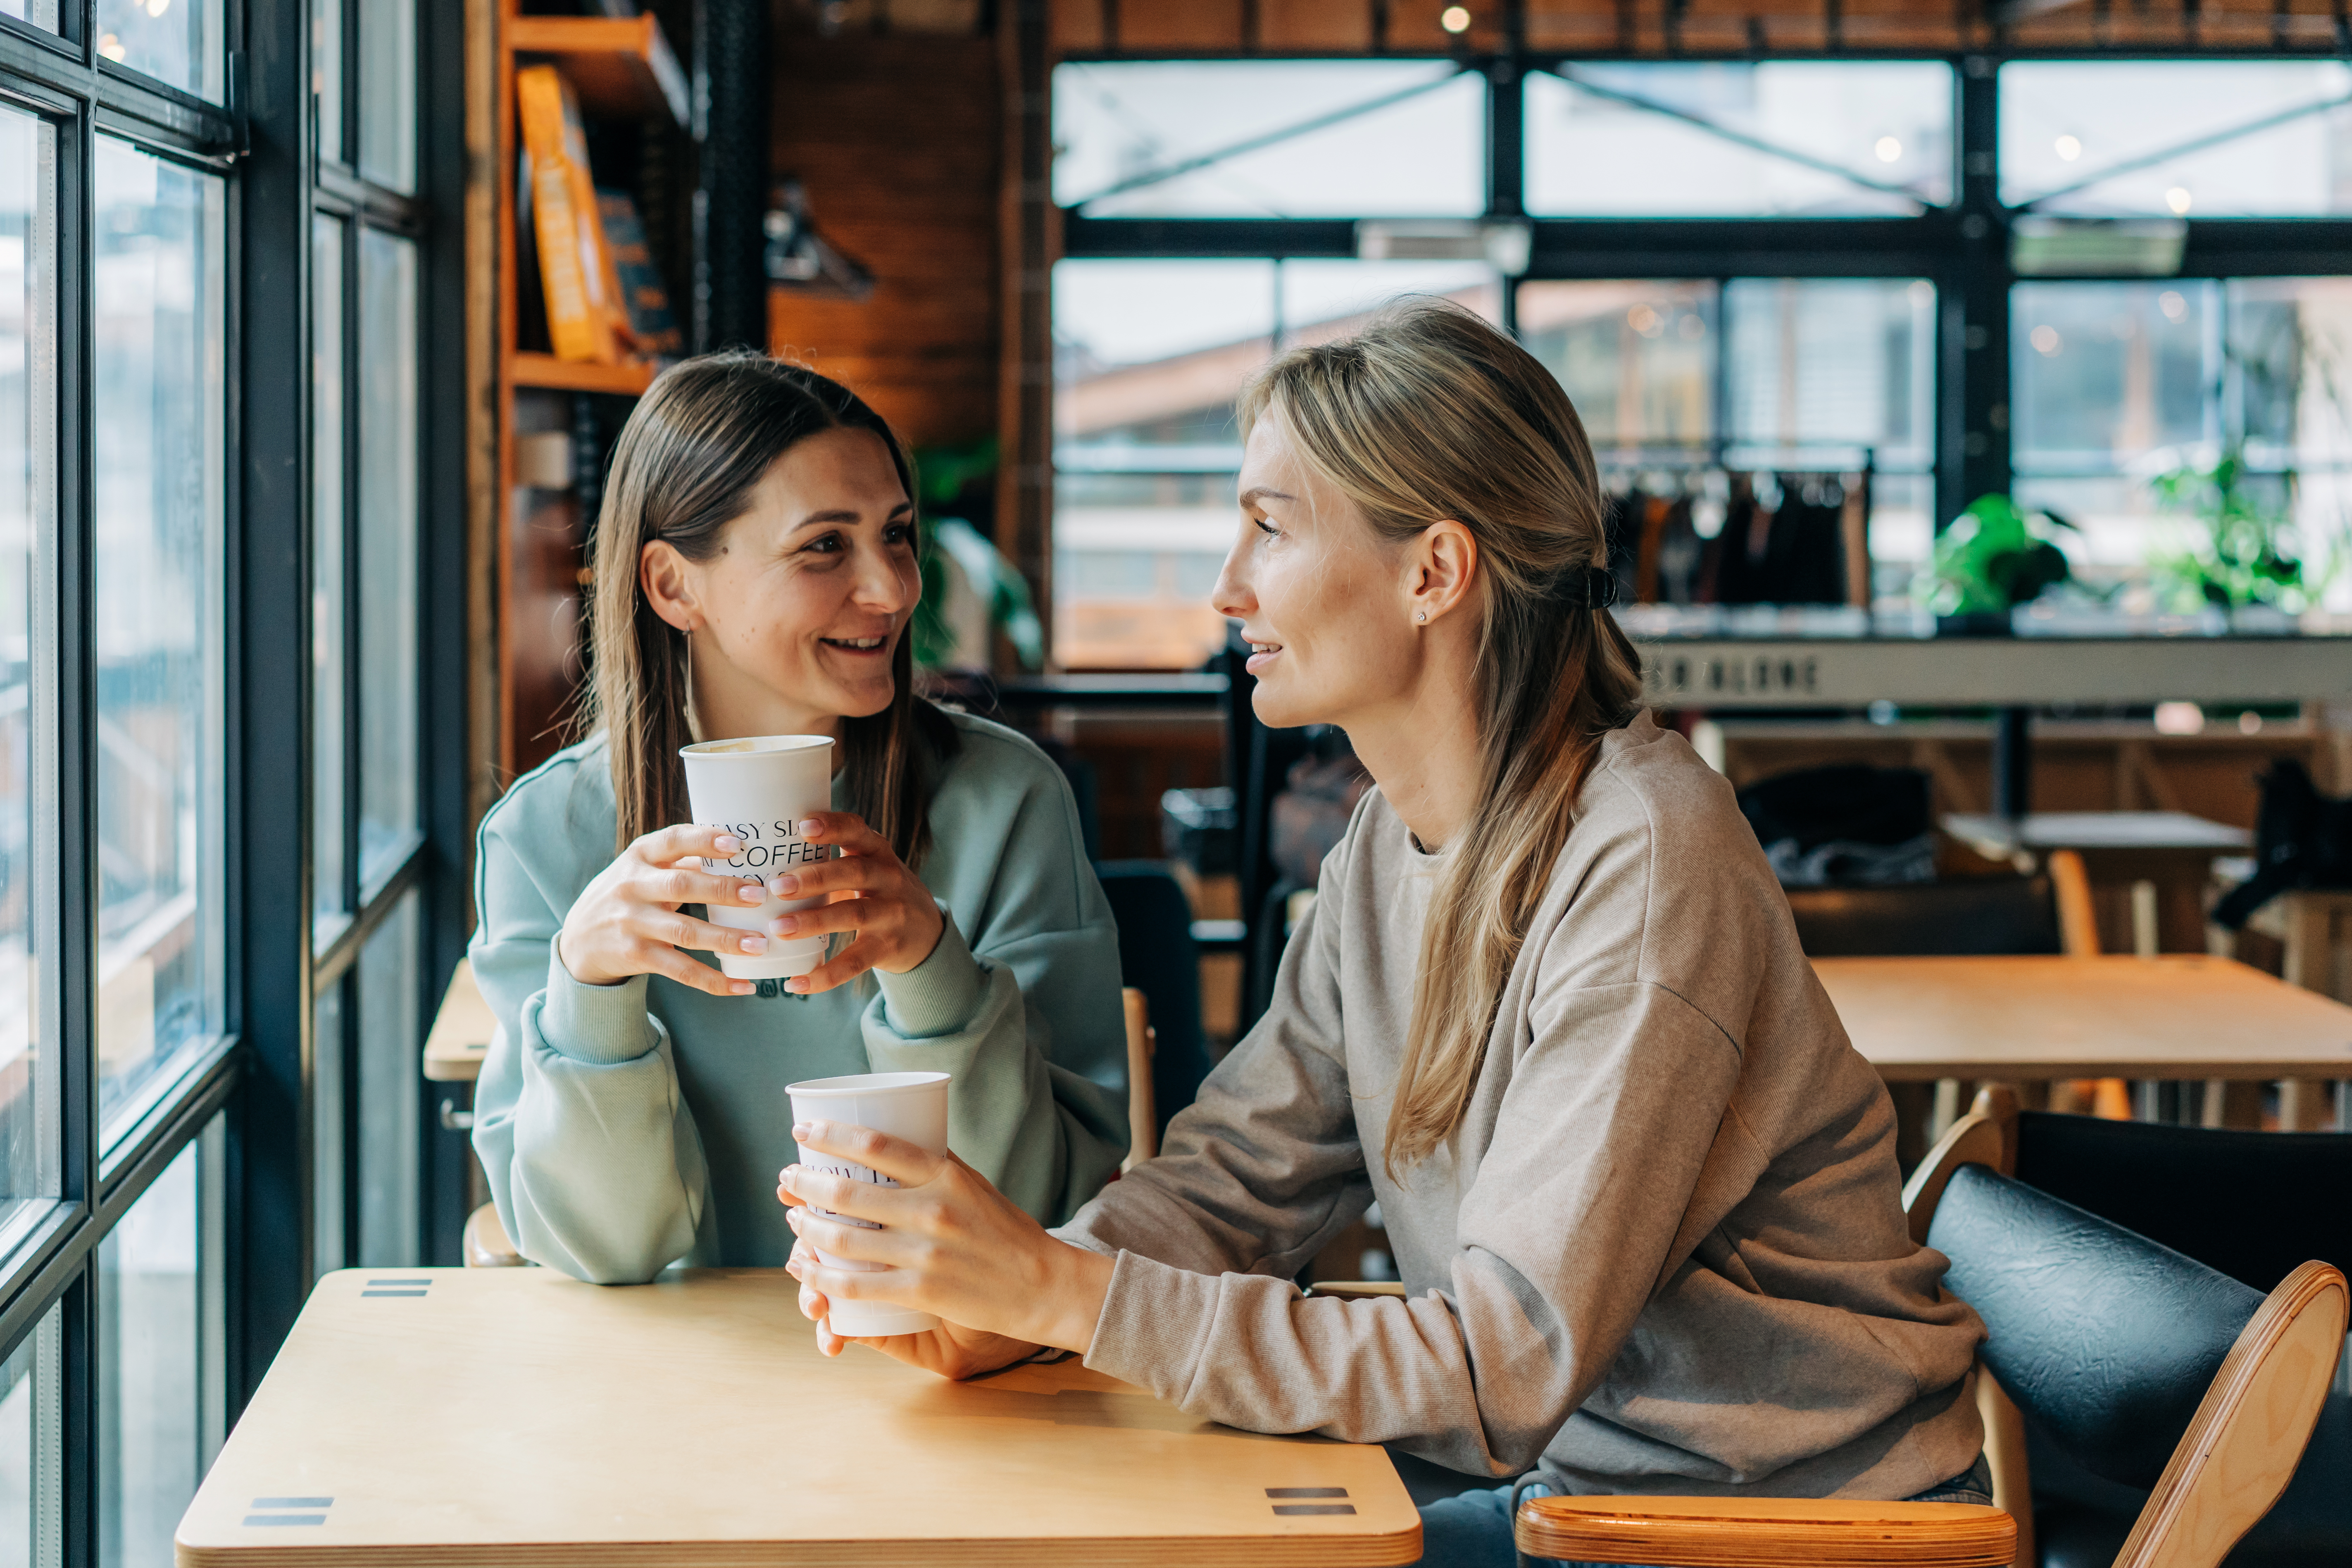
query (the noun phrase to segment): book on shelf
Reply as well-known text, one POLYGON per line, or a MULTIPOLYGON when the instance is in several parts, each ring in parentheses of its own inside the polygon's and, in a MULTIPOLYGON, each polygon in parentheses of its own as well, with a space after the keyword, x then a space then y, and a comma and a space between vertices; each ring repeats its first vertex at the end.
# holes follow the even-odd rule
POLYGON ((597 198, 606 250, 614 264, 631 334, 640 353, 658 358, 672 358, 682 353, 682 339, 659 271, 652 259, 640 215, 629 195, 611 189, 599 189, 597 198))
POLYGON ((551 345, 559 359, 610 364, 622 362, 635 347, 618 278, 598 207, 576 96, 569 80, 554 66, 532 66, 516 72, 515 93, 528 171, 530 216, 538 254, 551 345))

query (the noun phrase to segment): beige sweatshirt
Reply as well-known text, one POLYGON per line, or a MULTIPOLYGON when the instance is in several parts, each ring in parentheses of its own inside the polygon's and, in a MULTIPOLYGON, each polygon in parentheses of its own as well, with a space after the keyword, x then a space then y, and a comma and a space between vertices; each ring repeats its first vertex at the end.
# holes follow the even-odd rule
POLYGON ((1853 1048, 1799 945, 1787 905, 1727 783, 1645 713, 1607 739, 1501 1005, 1457 1142, 1394 1183, 1379 1157, 1410 1013, 1423 922, 1444 858, 1423 853, 1377 792, 1366 795, 1282 962, 1274 1005, 1170 1126, 1164 1153, 1108 1187, 1059 1234, 1118 1258, 1087 1363, 1235 1427, 1390 1443, 1461 1470, 1506 1478, 1540 1465, 1570 1490, 1906 1498, 1967 1469, 1982 1444, 1967 1376, 1983 1329, 1970 1308, 1938 1289, 1947 1259, 1909 1241, 1899 1201, 1893 1107, 1875 1073, 1853 1048), (1307 1300, 1290 1282, 1307 1259, 1378 1199, 1408 1300, 1307 1300))

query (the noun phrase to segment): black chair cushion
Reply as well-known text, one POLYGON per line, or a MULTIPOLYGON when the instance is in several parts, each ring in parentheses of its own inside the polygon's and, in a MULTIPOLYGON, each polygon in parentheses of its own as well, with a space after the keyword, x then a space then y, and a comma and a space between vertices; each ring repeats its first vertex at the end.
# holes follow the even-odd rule
POLYGON ((2054 901, 2048 879, 2003 877, 1880 887, 1797 889, 1787 892, 1804 952, 1812 957, 2053 954, 2063 951, 2054 901))
MULTIPOLYGON (((2301 1465, 2280 1501, 2226 1557, 2227 1568, 2337 1568, 2352 1562, 2352 1400, 2341 1393, 2329 1395, 2301 1465)), ((2036 1530, 2042 1568, 2110 1568, 2149 1493, 2095 1482, 2087 1486, 2039 1441, 2031 1450, 2036 1500, 2036 1530)))
POLYGON ((1118 926, 1123 983, 1143 992, 1158 1040, 1152 1072, 1156 1122, 1163 1133, 1170 1119, 1192 1102, 1210 1067, 1201 1009, 1199 954, 1192 934, 1192 910, 1181 887, 1164 863, 1150 861, 1105 861, 1096 868, 1118 926))
POLYGON ((1979 1312, 1989 1331, 1981 1358, 2029 1418, 2083 1468, 2106 1479, 2142 1489, 2153 1487, 2228 1351, 2262 1302, 2263 1294, 2156 1243, 1982 1166, 1969 1165, 1955 1173, 1936 1210, 1927 1242, 1952 1260, 1946 1286, 1979 1312))
POLYGON ((2294 1201, 2293 1194, 2352 1194, 2352 1133, 2288 1133, 2215 1130, 2029 1111, 2019 1118, 2016 1176, 2021 1181, 2174 1249, 2266 1294, 2305 1261, 2318 1259, 2352 1271, 2352 1203, 2294 1201))

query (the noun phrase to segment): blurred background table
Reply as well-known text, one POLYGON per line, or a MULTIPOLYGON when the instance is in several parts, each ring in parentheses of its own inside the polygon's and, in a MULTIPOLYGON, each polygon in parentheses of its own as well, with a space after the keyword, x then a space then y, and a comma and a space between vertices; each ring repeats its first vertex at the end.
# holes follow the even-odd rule
POLYGON ((2161 902, 2168 900, 2180 906, 2175 921, 2200 921, 2216 859, 2244 855, 2252 847, 2252 836, 2242 829, 2179 811, 2034 812, 2016 818, 1979 814, 1948 814, 1940 820, 1943 830, 1988 860, 2009 861, 2026 873, 2038 870, 2052 852, 2071 849, 2080 855, 2091 881, 2100 884, 2124 883, 2131 888, 2134 950, 2144 956, 2158 952, 2161 902))
POLYGON ((828 1363, 795 1307, 795 1283, 781 1270, 699 1270, 635 1289, 585 1286, 551 1268, 340 1271, 324 1277, 180 1525, 180 1568, 260 1562, 434 1563, 1097 1563, 1400 1564, 1420 1556, 1419 1516, 1380 1447, 1244 1433, 1190 1416, 1143 1391, 1066 1362, 953 1384, 857 1348, 828 1363))
POLYGON ((1943 1079, 2008 1080, 2030 1087, 2057 1079, 2118 1078, 2145 1080, 2331 1080, 2352 1077, 2352 1007, 2285 983, 2229 958, 2168 953, 2162 956, 1823 958, 1812 962, 1855 1047, 1890 1082, 1943 1079))

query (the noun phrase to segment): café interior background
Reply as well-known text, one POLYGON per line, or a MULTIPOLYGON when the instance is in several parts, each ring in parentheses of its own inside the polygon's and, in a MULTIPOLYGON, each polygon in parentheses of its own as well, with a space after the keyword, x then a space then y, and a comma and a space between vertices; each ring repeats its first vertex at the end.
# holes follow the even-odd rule
MULTIPOLYGON (((2248 638, 2352 629, 2352 31, 2325 3, 1641 0, 0 0, 0 1560, 162 1564, 176 1519, 320 1273, 452 1263, 481 1193, 463 1082, 425 1078, 419 1058, 471 928, 471 829, 505 784, 563 742, 603 465, 632 401, 670 354, 743 342, 797 355, 858 388, 918 451, 939 560, 922 654, 940 689, 1045 739, 1083 787, 1103 860, 1176 858, 1199 952, 1198 1031, 1213 1057, 1244 1026, 1282 920, 1248 815, 1307 749, 1235 715, 1225 626, 1204 601, 1234 529, 1234 393, 1273 351, 1341 335, 1399 292, 1441 294, 1506 325, 1561 377, 1625 510, 1623 624, 1643 639, 1933 637, 1990 615, 2013 637, 2142 637, 2238 658, 2248 638), (630 290, 662 296, 634 352, 561 357, 516 174, 518 72, 552 62, 578 90, 593 182, 631 209, 630 290), (1982 497, 2063 554, 2065 579, 2015 605, 1975 598, 1937 542, 1982 497), (1812 508, 1826 556, 1765 571, 1771 521, 1812 508)), ((1921 768, 1941 810, 2168 808, 2251 829, 2258 767, 2291 756, 2339 793, 2352 784, 2346 680, 2288 700, 2121 701, 2045 671, 2030 700, 1990 687, 1932 701, 1790 700, 1780 713, 1681 702, 1676 720, 1737 782, 1840 760, 1921 768)), ((2097 889, 2107 947, 2202 948, 2200 916, 2097 889)))

